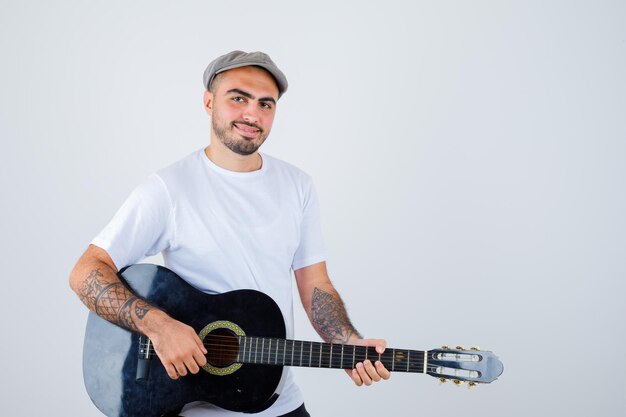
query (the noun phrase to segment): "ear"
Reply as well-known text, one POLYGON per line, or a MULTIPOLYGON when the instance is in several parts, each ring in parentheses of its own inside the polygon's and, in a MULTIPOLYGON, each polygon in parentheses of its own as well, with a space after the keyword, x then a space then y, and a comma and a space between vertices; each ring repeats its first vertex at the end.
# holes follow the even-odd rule
POLYGON ((212 116, 213 96, 213 95, 210 91, 206 91, 204 92, 203 101, 205 109, 205 110, 209 116, 212 116))

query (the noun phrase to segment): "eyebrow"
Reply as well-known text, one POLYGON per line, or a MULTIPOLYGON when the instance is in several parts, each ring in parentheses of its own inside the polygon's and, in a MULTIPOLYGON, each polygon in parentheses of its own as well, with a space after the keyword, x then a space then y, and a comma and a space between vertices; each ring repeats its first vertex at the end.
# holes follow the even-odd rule
MULTIPOLYGON (((251 94, 245 91, 236 88, 234 89, 229 90, 224 94, 238 94, 250 99, 255 99, 255 97, 251 94)), ((263 97, 258 99, 258 101, 263 102, 271 102, 275 104, 276 104, 276 100, 274 98, 270 97, 263 97)))

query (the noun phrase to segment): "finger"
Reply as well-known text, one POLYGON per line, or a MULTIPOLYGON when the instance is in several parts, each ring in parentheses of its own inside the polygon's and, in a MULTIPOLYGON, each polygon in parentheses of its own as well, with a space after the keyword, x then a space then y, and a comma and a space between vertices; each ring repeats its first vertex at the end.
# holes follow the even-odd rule
POLYGON ((199 372, 200 368, 207 364, 207 360, 205 354, 201 350, 195 349, 192 353, 192 355, 186 363, 187 367, 191 373, 195 374, 199 372))
POLYGON ((195 351, 193 354, 193 358, 196 364, 202 367, 207 364, 206 352, 203 353, 199 351, 195 351))
POLYGON ((373 341, 376 348, 376 352, 380 354, 384 353, 384 352, 386 348, 386 340, 382 339, 374 339, 373 341))
POLYGON ((183 377, 187 375, 187 369, 184 363, 182 362, 178 362, 174 364, 174 366, 179 376, 183 377))
POLYGON ((199 348, 202 352, 202 353, 206 355, 208 352, 205 346, 203 341, 198 337, 196 337, 196 342, 199 348))
POLYGON ((164 366, 169 377, 174 380, 177 380, 179 377, 178 373, 173 365, 171 363, 167 365, 164 366))
POLYGON ((352 369, 350 370, 346 370, 346 371, 351 378, 355 384, 356 386, 360 387, 363 383, 356 369, 352 369))
POLYGON ((386 369, 384 365, 380 361, 376 361, 375 365, 377 372, 382 378, 382 379, 387 380, 389 379, 391 375, 389 370, 386 369))
POLYGON ((372 380, 365 369, 363 363, 357 363, 356 368, 357 371, 359 376, 364 384, 368 386, 372 384, 372 380))
POLYGON ((381 380, 381 376, 378 373, 376 369, 370 360, 365 360, 363 363, 366 372, 373 382, 377 382, 381 380))
POLYGON ((194 357, 191 357, 190 359, 185 362, 185 364, 188 370, 193 374, 197 374, 199 371, 199 367, 194 357))
POLYGON ((193 359, 198 365, 202 367, 202 366, 206 365, 207 359, 206 361, 206 356, 205 356, 207 353, 206 349, 197 350, 197 349, 193 351, 192 355, 193 359))

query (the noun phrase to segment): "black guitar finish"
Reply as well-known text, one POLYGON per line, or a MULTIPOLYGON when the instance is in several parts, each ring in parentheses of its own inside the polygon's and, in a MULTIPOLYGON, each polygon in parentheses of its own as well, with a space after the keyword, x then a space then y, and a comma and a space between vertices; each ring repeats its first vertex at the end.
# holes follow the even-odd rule
POLYGON ((120 277, 134 293, 163 309, 173 317, 193 327, 200 336, 208 350, 207 359, 210 364, 195 375, 190 374, 175 381, 170 379, 147 339, 110 323, 91 312, 88 320, 83 357, 84 380, 88 393, 97 407, 109 417, 159 417, 192 401, 204 401, 232 411, 255 412, 264 410, 276 401, 280 392, 284 366, 298 366, 331 369, 351 369, 364 360, 380 360, 389 371, 421 373, 460 384, 466 382, 471 385, 491 383, 503 373, 503 363, 491 352, 474 348, 467 350, 459 346, 453 350, 446 346, 428 351, 388 348, 380 355, 373 347, 292 340, 285 339, 285 328, 281 310, 269 296, 255 290, 239 290, 217 295, 208 295, 193 288, 172 271, 156 265, 139 264, 127 267, 120 272, 120 277), (152 353, 151 359, 145 361, 144 355, 152 353))
MULTIPOLYGON (((229 375, 217 376, 202 370, 196 375, 189 374, 177 380, 170 379, 156 355, 148 362, 147 379, 137 380, 137 368, 139 352, 139 335, 125 330, 102 319, 94 313, 90 313, 84 342, 83 371, 86 388, 94 404, 108 417, 157 417, 193 401, 205 401, 233 411, 258 412, 268 408, 278 397, 283 371, 283 366, 264 366, 252 364, 244 364, 235 372, 229 375)), ((243 329, 254 329, 255 334, 285 339, 284 321, 280 309, 270 297, 257 291, 249 290, 240 290, 218 295, 209 295, 195 289, 168 269, 156 265, 138 264, 127 267, 120 272, 120 276, 134 293, 163 309, 171 316, 191 326, 199 333, 207 324, 219 320, 231 321, 243 329)))

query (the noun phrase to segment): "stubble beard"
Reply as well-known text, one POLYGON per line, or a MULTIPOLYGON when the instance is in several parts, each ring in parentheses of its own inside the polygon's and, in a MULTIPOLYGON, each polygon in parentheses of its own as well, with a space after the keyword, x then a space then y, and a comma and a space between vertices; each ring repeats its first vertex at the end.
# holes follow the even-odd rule
POLYGON ((268 135, 265 131, 258 126, 253 124, 241 121, 229 122, 223 122, 213 114, 212 123, 212 128, 217 138, 228 148, 237 154, 245 156, 250 155, 256 152, 264 142, 268 135), (236 123, 254 127, 260 130, 258 139, 245 139, 241 137, 241 135, 234 131, 234 124, 236 123))

